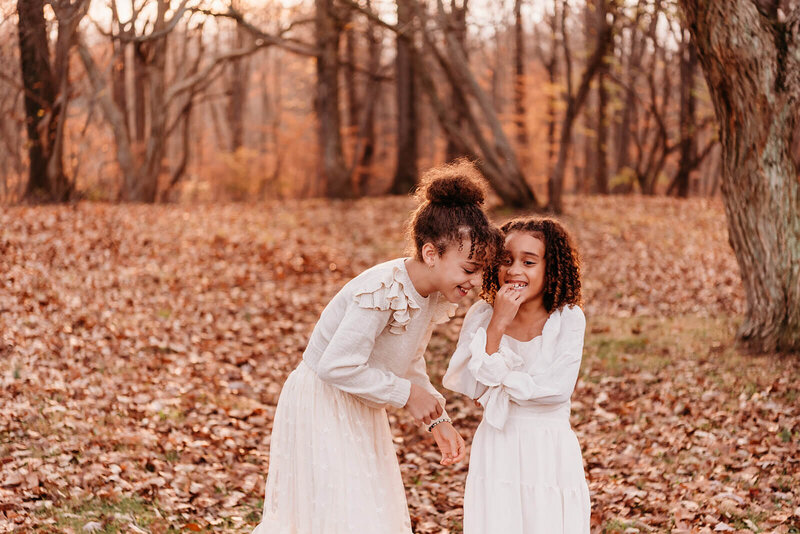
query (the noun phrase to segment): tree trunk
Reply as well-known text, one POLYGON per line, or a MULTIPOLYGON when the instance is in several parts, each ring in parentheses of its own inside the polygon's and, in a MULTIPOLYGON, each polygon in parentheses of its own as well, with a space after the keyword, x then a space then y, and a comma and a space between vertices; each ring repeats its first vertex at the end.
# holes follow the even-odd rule
POLYGON ((604 72, 600 72, 597 82, 598 106, 596 145, 596 157, 597 157, 595 177, 597 192, 604 195, 608 194, 609 190, 608 163, 607 143, 608 135, 608 92, 604 72))
POLYGON ((800 9, 793 9, 785 22, 778 21, 777 10, 759 8, 750 0, 680 0, 710 91, 719 123, 723 156, 722 189, 729 229, 729 238, 739 264, 747 299, 747 311, 738 334, 745 344, 756 351, 800 351, 800 183, 791 151, 792 134, 797 126, 800 106, 800 9))
MULTIPOLYGON (((417 104, 414 61, 413 55, 415 51, 411 35, 407 32, 397 35, 396 72, 397 112, 397 164, 391 192, 395 194, 408 194, 415 186, 418 180, 417 109, 417 104)), ((410 28, 412 23, 413 15, 413 8, 408 4, 409 0, 397 0, 397 7, 398 25, 410 28)))
MULTIPOLYGON (((243 57, 232 60, 228 91, 228 98, 226 111, 230 134, 230 150, 233 154, 244 145, 244 129, 245 109, 247 100, 249 72, 249 58, 243 57)), ((245 31, 240 25, 235 28, 235 49, 239 49, 244 46, 247 37, 245 31)))
MULTIPOLYGON (((455 0, 451 0, 451 7, 450 12, 452 23, 452 33, 455 40, 464 52, 464 56, 468 58, 466 44, 467 31, 466 24, 466 17, 468 6, 468 0, 461 0, 462 4, 459 6, 455 0)), ((456 114, 458 127, 463 128, 465 124, 466 116, 469 111, 463 88, 456 86, 451 86, 451 104, 456 114)), ((457 145, 450 139, 448 139, 446 150, 446 161, 452 161, 461 157, 466 156, 464 152, 459 150, 457 145)))
POLYGON ((315 0, 315 23, 318 52, 316 67, 317 73, 315 106, 318 122, 319 147, 321 152, 320 173, 325 189, 326 196, 333 198, 344 198, 352 196, 352 189, 344 159, 341 132, 340 97, 338 80, 339 66, 339 46, 342 28, 335 11, 334 0, 315 0))
MULTIPOLYGON (((363 195, 367 189, 367 185, 372 175, 372 164, 375 153, 375 135, 376 131, 375 122, 375 102, 379 97, 379 86, 380 82, 377 78, 380 65, 381 46, 377 36, 375 24, 371 21, 367 21, 368 26, 366 34, 369 60, 369 77, 366 83, 365 93, 369 98, 365 115, 359 125, 360 159, 356 166, 356 182, 358 186, 358 193, 363 195)), ((371 7, 369 1, 367 0, 367 8, 371 7)))
POLYGON ((527 91, 524 66, 525 60, 524 31, 521 10, 523 0, 515 0, 514 7, 515 24, 514 29, 514 40, 515 44, 514 51, 514 119, 518 149, 520 153, 521 167, 527 170, 529 158, 528 135, 526 123, 526 103, 527 91))
POLYGON ((66 56, 71 45, 72 33, 68 28, 59 27, 59 36, 55 53, 60 56, 57 72, 51 65, 48 39, 42 0, 18 0, 17 7, 19 19, 18 28, 22 77, 25 90, 26 129, 28 137, 29 175, 25 196, 32 201, 52 201, 59 202, 67 200, 71 194, 72 186, 63 172, 63 131, 68 84, 66 56))
POLYGON ((673 183, 678 197, 685 198, 689 197, 690 174, 695 165, 694 163, 697 157, 696 126, 695 74, 697 59, 696 48, 690 41, 684 29, 683 42, 681 43, 680 70, 681 87, 680 92, 680 155, 679 168, 673 183))

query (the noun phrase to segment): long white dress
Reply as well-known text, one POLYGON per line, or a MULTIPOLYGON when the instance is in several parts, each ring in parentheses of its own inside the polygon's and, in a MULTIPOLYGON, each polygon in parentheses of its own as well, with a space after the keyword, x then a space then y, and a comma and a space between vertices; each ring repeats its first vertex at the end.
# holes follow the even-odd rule
POLYGON ((402 407, 406 404, 412 382, 425 388, 437 397, 444 407, 444 397, 432 387, 426 371, 424 352, 435 324, 448 321, 456 308, 437 292, 424 298, 414 289, 402 258, 372 267, 347 283, 325 308, 313 331, 301 362, 284 384, 277 406, 270 444, 270 459, 262 520, 253 532, 259 534, 411 534, 411 528, 405 493, 386 412, 386 406, 402 407))
POLYGON ((579 307, 563 307, 550 315, 540 336, 524 343, 504 335, 497 354, 486 354, 486 329, 494 309, 487 303, 479 300, 469 311, 465 318, 458 344, 443 380, 444 387, 478 400, 484 407, 484 417, 473 438, 464 501, 464 534, 588 534, 590 530, 590 501, 579 443, 570 425, 570 398, 576 383, 581 362, 586 318, 579 307))

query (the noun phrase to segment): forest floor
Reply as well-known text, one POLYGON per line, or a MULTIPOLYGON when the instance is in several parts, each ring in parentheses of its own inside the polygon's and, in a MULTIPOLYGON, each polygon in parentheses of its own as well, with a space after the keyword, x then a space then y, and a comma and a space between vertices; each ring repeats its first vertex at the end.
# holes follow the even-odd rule
MULTIPOLYGON (((260 516, 274 409, 283 381, 299 361, 311 328, 328 299, 349 279, 372 264, 404 253, 403 224, 413 204, 405 198, 375 198, 349 202, 304 201, 249 205, 123 206, 84 203, 73 206, 0 208, 0 532, 250 532, 260 516)), ((573 232, 583 255, 587 329, 583 366, 573 400, 572 422, 581 444, 592 498, 592 532, 800 532, 800 359, 740 353, 733 338, 745 304, 737 265, 728 244, 724 212, 719 201, 617 198, 570 198, 564 221, 573 232)), ((402 410, 390 413, 415 533, 460 533, 466 464, 442 469, 430 436, 420 432, 402 410)), ((468 302, 454 320, 438 329, 428 350, 429 369, 438 387, 468 302)), ((469 443, 481 412, 456 394, 448 394, 449 411, 469 443)), ((497 222, 514 214, 498 210, 497 222)))

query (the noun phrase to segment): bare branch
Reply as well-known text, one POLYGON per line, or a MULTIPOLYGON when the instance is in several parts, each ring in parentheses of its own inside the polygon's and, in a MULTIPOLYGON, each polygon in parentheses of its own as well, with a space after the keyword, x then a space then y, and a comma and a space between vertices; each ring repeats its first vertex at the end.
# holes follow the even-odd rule
POLYGON ((202 70, 193 75, 188 77, 171 87, 167 93, 165 100, 167 104, 171 103, 174 98, 183 93, 190 90, 196 85, 207 79, 214 69, 221 64, 228 61, 249 55, 262 48, 269 46, 263 42, 260 44, 257 43, 250 46, 230 51, 226 53, 218 55, 202 70))
POLYGON ((200 8, 190 8, 192 11, 202 13, 209 16, 228 18, 235 20, 241 26, 253 35, 256 39, 256 44, 258 45, 258 39, 262 41, 259 47, 272 46, 277 46, 291 52, 301 55, 312 57, 318 57, 318 50, 313 45, 293 39, 288 39, 281 36, 294 26, 292 25, 275 35, 267 33, 245 20, 243 15, 239 12, 230 7, 226 12, 216 12, 211 10, 200 8))

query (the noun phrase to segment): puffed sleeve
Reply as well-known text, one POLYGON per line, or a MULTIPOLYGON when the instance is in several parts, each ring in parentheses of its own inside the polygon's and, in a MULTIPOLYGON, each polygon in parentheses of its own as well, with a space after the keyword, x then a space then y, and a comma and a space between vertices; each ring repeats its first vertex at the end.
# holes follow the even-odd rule
POLYGON ((472 399, 480 397, 486 390, 487 386, 476 379, 468 368, 473 355, 472 346, 480 329, 484 332, 483 342, 485 350, 485 328, 491 318, 492 307, 484 301, 480 300, 475 303, 466 314, 459 337, 456 349, 450 360, 447 370, 443 378, 443 386, 448 389, 465 395, 472 399))
POLYGON ((399 408, 406 405, 410 392, 411 382, 390 372, 371 367, 368 363, 377 337, 390 323, 395 312, 391 309, 382 310, 377 307, 361 307, 358 299, 348 304, 339 324, 315 366, 315 370, 320 379, 344 391, 358 396, 370 402, 378 404, 388 404, 399 408))
POLYGON ((479 401, 487 408, 484 416, 489 424, 498 428, 503 428, 508 412, 508 403, 512 401, 522 405, 540 404, 559 404, 565 402, 571 397, 578 377, 582 355, 586 322, 582 309, 576 307, 566 307, 561 311, 560 322, 554 341, 548 340, 548 331, 543 333, 543 351, 553 351, 552 355, 542 354, 552 362, 545 370, 530 374, 520 367, 509 366, 491 377, 491 386, 479 401))

